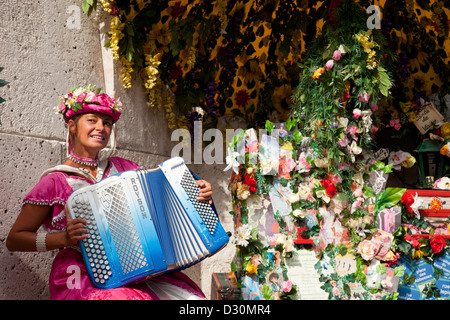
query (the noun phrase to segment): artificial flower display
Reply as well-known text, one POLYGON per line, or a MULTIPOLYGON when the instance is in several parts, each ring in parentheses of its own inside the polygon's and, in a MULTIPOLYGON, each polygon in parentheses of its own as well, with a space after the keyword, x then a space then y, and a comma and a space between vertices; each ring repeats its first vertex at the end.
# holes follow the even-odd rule
MULTIPOLYGON (((282 126, 266 120, 267 136, 263 136, 251 154, 248 149, 239 166, 232 166, 232 158, 228 159, 228 169, 234 169, 230 183, 233 205, 232 213, 237 225, 237 239, 242 238, 242 228, 251 223, 259 236, 250 237, 247 229, 245 240, 237 249, 239 263, 231 265, 234 272, 241 275, 242 283, 254 287, 256 281, 262 297, 267 299, 286 298, 284 287, 289 281, 289 259, 294 259, 298 250, 304 250, 307 245, 315 253, 317 260, 315 266, 321 283, 320 288, 332 299, 396 299, 404 296, 404 287, 414 283, 415 279, 410 270, 410 265, 426 260, 431 263, 444 257, 449 240, 432 235, 450 233, 446 225, 433 227, 418 214, 424 202, 404 188, 385 188, 387 174, 417 165, 415 157, 406 151, 385 151, 380 159, 376 159, 373 136, 378 129, 376 115, 379 107, 388 96, 392 84, 389 70, 385 63, 388 50, 382 46, 383 40, 375 30, 368 32, 355 28, 357 18, 365 27, 365 14, 355 15, 349 0, 343 2, 340 21, 351 21, 344 31, 336 34, 332 26, 324 27, 325 32, 301 64, 302 76, 294 96, 290 118, 282 126), (255 255, 262 256, 255 274, 250 262, 255 255), (267 138, 274 130, 281 130, 275 141, 267 138), (279 156, 274 158, 267 157, 268 149, 279 156), (274 273, 283 280, 275 282, 274 273), (370 78, 382 81, 365 82, 370 78), (375 179, 368 181, 372 174, 375 179)), ((227 148, 230 155, 237 147, 253 143, 248 134, 240 133, 227 148)), ((396 131, 402 128, 400 122, 394 121, 389 124, 396 131)), ((295 289, 301 293, 301 285, 295 289)))

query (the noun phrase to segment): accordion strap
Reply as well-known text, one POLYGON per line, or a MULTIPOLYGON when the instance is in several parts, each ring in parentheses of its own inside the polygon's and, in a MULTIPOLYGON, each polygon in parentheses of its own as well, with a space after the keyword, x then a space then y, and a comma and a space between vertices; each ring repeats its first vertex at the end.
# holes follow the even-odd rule
POLYGON ((76 168, 68 165, 57 165, 44 171, 41 175, 40 178, 44 176, 53 172, 65 172, 83 175, 85 178, 90 179, 95 181, 99 181, 102 180, 108 161, 102 161, 97 168, 97 177, 95 177, 86 170, 86 171, 80 168, 76 168))

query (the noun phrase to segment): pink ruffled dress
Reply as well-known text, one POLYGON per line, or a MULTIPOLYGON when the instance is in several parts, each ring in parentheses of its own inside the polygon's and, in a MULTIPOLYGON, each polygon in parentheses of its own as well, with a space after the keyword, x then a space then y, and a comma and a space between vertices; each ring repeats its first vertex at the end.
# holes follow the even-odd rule
MULTIPOLYGON (((160 276, 131 285, 112 289, 99 289, 93 286, 89 278, 81 253, 77 249, 68 247, 60 251, 54 259, 49 279, 49 287, 51 299, 58 300, 145 300, 196 299, 206 299, 199 287, 187 276, 181 272, 160 276)), ((45 172, 37 184, 24 199, 23 203, 52 206, 52 216, 45 220, 43 226, 49 232, 57 232, 64 231, 66 227, 66 221, 64 207, 69 196, 74 190, 93 183, 90 179, 73 174, 73 168, 61 165, 45 172)), ((98 167, 98 179, 104 178, 119 172, 141 168, 136 163, 119 157, 112 157, 98 167)))

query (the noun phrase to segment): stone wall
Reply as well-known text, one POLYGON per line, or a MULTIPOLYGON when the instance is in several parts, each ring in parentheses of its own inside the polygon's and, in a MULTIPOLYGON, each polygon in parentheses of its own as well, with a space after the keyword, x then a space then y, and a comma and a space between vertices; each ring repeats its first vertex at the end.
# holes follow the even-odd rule
MULTIPOLYGON (((0 29, 2 33, 0 48, 0 67, 5 67, 0 76, 10 84, 0 89, 0 96, 7 100, 0 106, 1 116, 0 139, 0 299, 49 299, 47 282, 54 252, 40 253, 10 253, 5 246, 6 237, 21 207, 21 201, 38 180, 42 171, 64 161, 67 129, 62 118, 52 109, 59 104, 58 96, 66 92, 73 86, 91 84, 114 90, 115 96, 120 98, 124 105, 123 114, 117 125, 117 150, 115 154, 132 160, 150 168, 170 157, 172 148, 176 142, 171 142, 171 132, 168 128, 162 110, 155 114, 148 108, 140 79, 135 75, 132 89, 123 90, 119 79, 120 67, 116 61, 111 70, 106 70, 103 62, 109 58, 102 47, 101 36, 97 17, 88 17, 81 11, 81 1, 66 0, 56 1, 5 0, 0 6, 0 29)), ((211 165, 191 165, 191 169, 214 185, 214 200, 226 231, 232 231, 233 226, 230 201, 227 185, 230 172, 223 173, 224 164, 211 165)), ((209 298, 212 272, 227 272, 235 251, 233 245, 229 245, 216 255, 185 271, 202 289, 209 298)))

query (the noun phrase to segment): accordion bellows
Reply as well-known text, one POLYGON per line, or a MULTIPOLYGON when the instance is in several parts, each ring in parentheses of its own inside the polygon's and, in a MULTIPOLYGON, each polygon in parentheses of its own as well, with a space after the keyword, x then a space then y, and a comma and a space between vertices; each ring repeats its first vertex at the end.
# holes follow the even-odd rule
POLYGON ((92 185, 74 191, 68 199, 68 209, 72 218, 80 217, 86 220, 89 237, 79 244, 92 284, 98 288, 114 288, 166 273, 185 269, 216 253, 228 243, 229 237, 220 223, 216 209, 206 201, 196 201, 200 190, 192 174, 181 157, 174 157, 160 164, 158 168, 147 170, 130 170, 113 175, 92 185))

